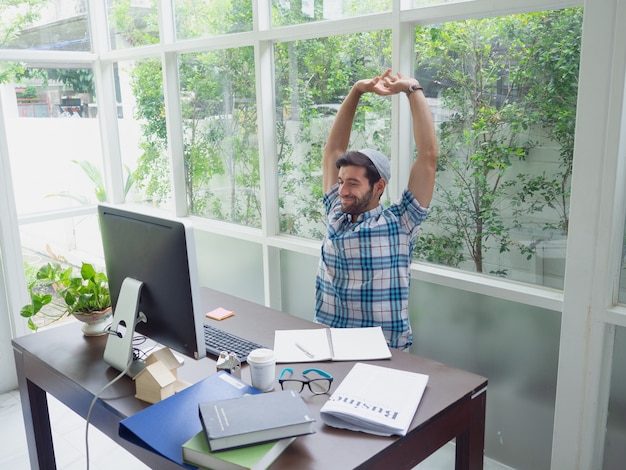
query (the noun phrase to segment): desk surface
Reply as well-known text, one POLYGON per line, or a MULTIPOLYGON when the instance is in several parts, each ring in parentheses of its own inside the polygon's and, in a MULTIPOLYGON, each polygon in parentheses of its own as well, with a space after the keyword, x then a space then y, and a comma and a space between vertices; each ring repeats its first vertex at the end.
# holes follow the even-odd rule
MULTIPOLYGON (((392 359, 374 362, 389 367, 429 374, 429 383, 406 437, 383 437, 332 428, 324 425, 319 418, 319 410, 328 397, 303 393, 302 397, 317 418, 314 434, 299 437, 274 464, 271 468, 354 468, 360 466, 388 468, 390 462, 396 462, 395 468, 410 468, 453 438, 457 437, 457 468, 482 468, 484 435, 485 391, 487 380, 483 377, 407 353, 394 350, 392 359)), ((27 433, 37 433, 41 411, 37 398, 39 388, 51 394, 85 418, 92 396, 119 373, 102 362, 102 356, 107 337, 84 337, 78 323, 49 329, 13 340, 22 396, 27 433)), ((295 329, 319 327, 311 322, 215 291, 203 288, 203 305, 206 312, 219 306, 236 311, 234 316, 222 321, 205 320, 222 328, 272 348, 275 329, 295 329)), ((169 465, 117 436, 118 422, 149 405, 134 398, 134 382, 125 376, 104 392, 92 416, 92 423, 148 464, 165 468, 169 465)), ((189 358, 179 370, 179 377, 190 382, 195 382, 215 372, 215 359, 208 357, 198 361, 189 358)), ((354 362, 306 363, 324 369, 340 380, 347 374, 354 362)), ((242 378, 249 383, 248 367, 242 367, 242 378)), ((304 364, 292 364, 296 371, 304 364)), ((289 365, 278 364, 277 369, 289 365)), ((46 460, 39 454, 39 461, 46 460)))

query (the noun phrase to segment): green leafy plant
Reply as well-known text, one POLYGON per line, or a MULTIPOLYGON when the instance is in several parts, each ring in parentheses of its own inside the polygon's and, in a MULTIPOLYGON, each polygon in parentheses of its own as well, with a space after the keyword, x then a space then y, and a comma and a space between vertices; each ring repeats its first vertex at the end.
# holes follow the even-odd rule
MULTIPOLYGON (((94 184, 93 191, 97 201, 102 202, 106 202, 106 191, 103 178, 99 168, 89 161, 84 160, 82 161, 72 160, 73 163, 79 166, 84 173, 92 182, 94 184)), ((71 199, 83 205, 89 205, 94 203, 92 199, 88 196, 78 194, 78 195, 65 191, 64 192, 47 195, 46 197, 63 197, 71 199)), ((124 195, 126 198, 134 183, 134 177, 128 166, 124 166, 126 174, 124 189, 124 195)))
POLYGON ((80 270, 80 275, 75 275, 73 267, 64 267, 55 261, 44 265, 38 270, 33 281, 29 283, 28 290, 31 302, 23 306, 20 312, 21 316, 28 319, 28 325, 30 329, 37 330, 37 326, 34 320, 37 316, 43 317, 53 322, 67 315, 75 313, 91 313, 103 311, 111 306, 111 298, 106 274, 95 269, 91 264, 83 263, 80 270), (47 306, 58 308, 43 308, 47 306))

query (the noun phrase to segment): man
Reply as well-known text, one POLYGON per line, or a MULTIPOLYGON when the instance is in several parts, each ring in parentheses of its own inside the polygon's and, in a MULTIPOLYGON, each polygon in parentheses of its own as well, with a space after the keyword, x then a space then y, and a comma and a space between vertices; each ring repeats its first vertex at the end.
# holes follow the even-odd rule
POLYGON ((438 149, 432 115, 418 80, 400 74, 394 75, 388 69, 381 76, 356 82, 337 113, 324 149, 323 164, 323 179, 324 201, 327 213, 327 231, 322 247, 319 269, 316 281, 316 304, 315 321, 331 327, 354 327, 381 326, 390 347, 406 349, 413 343, 408 313, 410 270, 412 252, 420 225, 426 216, 434 188, 438 149), (361 95, 371 92, 384 96, 405 93, 410 104, 414 135, 418 156, 411 169, 408 184, 399 201, 386 209, 379 201, 390 178, 390 164, 388 158, 374 149, 347 152, 353 120, 361 95))

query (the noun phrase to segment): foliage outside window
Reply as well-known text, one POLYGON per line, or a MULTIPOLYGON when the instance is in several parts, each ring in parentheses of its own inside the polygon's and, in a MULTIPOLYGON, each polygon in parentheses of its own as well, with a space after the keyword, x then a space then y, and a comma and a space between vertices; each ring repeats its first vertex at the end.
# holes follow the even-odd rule
POLYGON ((10 49, 33 49, 55 51, 88 51, 92 50, 88 19, 87 2, 72 0, 11 0, 0 2, 0 47, 10 49))
POLYGON ((243 32, 252 30, 252 2, 257 0, 174 0, 174 6, 175 10, 177 39, 187 39, 243 32))
POLYGON ((95 87, 92 70, 88 68, 72 68, 68 69, 48 68, 32 68, 21 62, 6 63, 7 76, 3 79, 15 83, 15 95, 17 102, 17 110, 20 117, 52 118, 63 117, 94 117, 95 113, 90 113, 95 101, 95 87))
POLYGON ((159 43, 159 36, 158 17, 156 0, 149 0, 140 2, 136 2, 132 0, 108 0, 108 15, 111 44, 111 49, 121 49, 159 43))
MULTIPOLYGON (((141 191, 143 200, 157 206, 165 206, 171 199, 170 163, 167 151, 168 147, 165 106, 164 102, 161 63, 159 59, 145 59, 132 64, 123 64, 119 67, 120 73, 129 77, 130 85, 134 99, 134 118, 139 123, 141 135, 137 144, 140 152, 136 162, 134 177, 137 189, 141 191)), ((127 153, 130 149, 124 149, 127 153)))
POLYGON ((188 54, 180 56, 179 65, 183 127, 186 185, 189 211, 193 214, 255 227, 261 226, 259 158, 257 139, 257 120, 253 47, 249 47, 198 54, 188 54))
POLYGON ((337 19, 382 12, 391 10, 392 6, 392 0, 370 0, 365 2, 360 0, 272 0, 272 21, 275 26, 281 26, 333 19, 337 19))
MULTIPOLYGON (((51 0, 21 0, 17 2, 1 2, 0 7, 0 48, 12 49, 91 50, 85 5, 75 5, 75 1, 65 0, 57 3, 54 8, 49 8, 51 0)), ((16 82, 16 97, 18 101, 18 112, 21 117, 57 117, 63 114, 62 99, 79 98, 80 116, 95 96, 95 89, 92 70, 88 68, 35 68, 22 62, 13 62, 5 61, 0 66, 0 83, 16 82)))
POLYGON ((435 193, 429 218, 418 241, 416 255, 418 259, 508 277, 516 262, 514 253, 508 259, 503 255, 515 251, 522 260, 532 261, 538 246, 554 239, 565 239, 567 235, 569 200, 581 35, 582 9, 572 9, 448 23, 440 26, 416 28, 416 74, 425 85, 427 95, 438 98, 447 117, 439 126, 440 159, 435 193))

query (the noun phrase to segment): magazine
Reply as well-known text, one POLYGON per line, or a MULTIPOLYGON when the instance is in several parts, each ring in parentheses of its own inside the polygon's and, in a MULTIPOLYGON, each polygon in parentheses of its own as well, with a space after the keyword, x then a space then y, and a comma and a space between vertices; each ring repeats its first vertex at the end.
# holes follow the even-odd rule
POLYGON ((335 427, 385 436, 396 435, 406 435, 428 383, 428 375, 357 362, 322 407, 320 413, 321 420, 326 424, 335 427))

